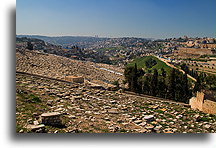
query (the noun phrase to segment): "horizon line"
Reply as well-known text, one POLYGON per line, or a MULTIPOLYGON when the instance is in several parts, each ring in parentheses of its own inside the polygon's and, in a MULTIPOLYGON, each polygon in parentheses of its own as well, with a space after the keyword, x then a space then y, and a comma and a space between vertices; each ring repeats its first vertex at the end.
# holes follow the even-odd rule
POLYGON ((137 38, 152 39, 162 39, 160 38, 146 37, 142 37, 132 36, 128 36, 114 37, 106 36, 92 35, 50 35, 36 34, 16 34, 17 37, 17 35, 30 36, 38 36, 53 37, 88 37, 103 38, 137 38))
POLYGON ((196 37, 191 37, 190 35, 190 37, 186 35, 177 37, 171 37, 161 38, 145 37, 128 36, 114 37, 105 36, 93 35, 51 35, 35 34, 16 34, 17 37, 17 35, 30 36, 37 36, 52 37, 87 37, 102 38, 136 38, 149 39, 153 40, 164 39, 174 38, 178 38, 186 36, 189 38, 197 38, 197 37, 200 38, 213 38, 215 37, 210 37, 206 36, 200 37, 196 36, 196 37))

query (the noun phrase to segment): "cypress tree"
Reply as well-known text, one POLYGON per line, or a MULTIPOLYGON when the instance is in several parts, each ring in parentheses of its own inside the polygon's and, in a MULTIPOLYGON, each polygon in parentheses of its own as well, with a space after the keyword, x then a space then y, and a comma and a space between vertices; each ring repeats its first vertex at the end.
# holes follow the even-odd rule
POLYGON ((164 78, 166 78, 166 72, 163 67, 162 69, 161 67, 161 72, 163 73, 161 73, 164 78))
POLYGON ((27 47, 26 48, 30 50, 33 50, 33 45, 29 40, 27 43, 27 47))
POLYGON ((188 101, 189 93, 189 88, 188 83, 187 74, 185 73, 183 77, 183 84, 182 82, 183 86, 183 102, 187 102, 188 101))
POLYGON ((159 80, 158 78, 158 88, 157 86, 158 90, 158 96, 163 97, 161 98, 166 98, 167 90, 166 81, 165 83, 165 79, 162 75, 162 78, 161 76, 159 80))
POLYGON ((138 88, 138 78, 137 71, 138 73, 137 69, 137 65, 136 62, 132 73, 132 91, 133 91, 137 92, 138 88))
POLYGON ((197 91, 201 91, 202 87, 201 84, 200 75, 199 77, 198 75, 197 80, 194 87, 193 92, 196 93, 197 91))
POLYGON ((173 68, 169 79, 168 94, 168 98, 171 99, 175 99, 175 93, 176 87, 175 89, 176 83, 176 79, 175 81, 176 76, 176 72, 174 68, 173 68))
POLYGON ((183 86, 182 88, 183 84, 182 80, 183 76, 182 73, 181 73, 177 71, 175 73, 175 92, 174 90, 175 94, 174 100, 177 101, 181 101, 183 95, 182 91, 183 93, 183 86))
POLYGON ((151 95, 156 96, 157 94, 158 78, 158 73, 157 69, 154 69, 154 70, 151 82, 151 95))
POLYGON ((150 94, 150 77, 149 76, 145 76, 144 78, 143 87, 143 93, 148 94, 150 94))
POLYGON ((125 67, 125 69, 124 73, 125 79, 128 84, 129 89, 131 90, 132 88, 132 77, 133 71, 133 67, 125 67))

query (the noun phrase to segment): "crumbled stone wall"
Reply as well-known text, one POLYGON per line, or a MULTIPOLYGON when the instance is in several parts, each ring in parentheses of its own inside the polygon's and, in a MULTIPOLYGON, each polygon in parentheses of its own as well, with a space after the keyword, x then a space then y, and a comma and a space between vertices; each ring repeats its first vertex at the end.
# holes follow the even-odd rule
POLYGON ((189 102, 189 103, 191 106, 191 108, 202 110, 203 103, 204 97, 204 93, 202 92, 197 92, 197 96, 196 97, 192 97, 189 102))
POLYGON ((197 109, 206 113, 213 114, 215 114, 216 112, 216 102, 209 100, 204 100, 204 98, 205 94, 202 92, 197 92, 197 96, 196 97, 192 97, 189 101, 190 106, 191 104, 191 108, 196 109, 197 109))
POLYGON ((203 112, 212 114, 216 114, 216 102, 210 101, 212 100, 204 100, 203 107, 203 112))

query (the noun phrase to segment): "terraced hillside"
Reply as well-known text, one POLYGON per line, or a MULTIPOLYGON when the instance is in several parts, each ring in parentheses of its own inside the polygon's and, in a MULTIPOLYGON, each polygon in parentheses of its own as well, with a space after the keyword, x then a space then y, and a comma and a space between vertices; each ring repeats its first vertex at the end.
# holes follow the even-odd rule
POLYGON ((51 54, 45 54, 34 51, 24 50, 17 50, 16 55, 16 71, 25 72, 50 77, 61 79, 63 79, 68 75, 78 76, 82 76, 87 80, 91 81, 92 80, 98 80, 102 82, 108 83, 112 83, 114 81, 119 80, 123 80, 123 75, 118 74, 114 72, 123 73, 123 70, 117 67, 105 64, 99 64, 91 62, 85 61, 74 60, 60 56, 58 56, 51 54), (111 72, 106 70, 107 69, 112 70, 111 72), (105 68, 103 69, 100 68, 105 68))
POLYGON ((215 133, 216 120, 216 116, 203 113, 192 109, 182 104, 152 100, 147 98, 138 96, 125 94, 120 91, 110 91, 90 88, 87 84, 68 83, 17 73, 16 76, 16 126, 17 132, 23 133, 32 132, 31 129, 26 128, 30 125, 40 125, 39 117, 42 113, 51 112, 57 112, 62 114, 62 124, 65 126, 59 127, 55 127, 47 125, 46 124, 44 132, 53 133, 80 133, 85 132, 89 133, 120 132, 126 133, 130 132, 141 133, 197 133, 201 132, 204 133, 215 133))

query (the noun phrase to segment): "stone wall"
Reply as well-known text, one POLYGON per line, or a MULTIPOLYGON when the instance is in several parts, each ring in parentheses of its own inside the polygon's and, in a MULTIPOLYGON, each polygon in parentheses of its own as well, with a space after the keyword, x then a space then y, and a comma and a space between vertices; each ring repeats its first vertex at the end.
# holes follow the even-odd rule
POLYGON ((216 48, 216 45, 214 44, 199 44, 198 46, 201 48, 216 48))
POLYGON ((211 49, 205 48, 178 48, 177 52, 180 54, 190 54, 205 55, 213 55, 213 53, 211 49))
POLYGON ((202 92, 197 92, 197 96, 196 97, 192 97, 189 101, 189 103, 191 106, 191 108, 202 110, 203 103, 204 97, 204 93, 202 92))
POLYGON ((216 102, 209 100, 204 100, 203 106, 202 111, 203 109, 203 112, 211 114, 216 114, 216 102))
POLYGON ((71 76, 67 76, 66 75, 65 80, 77 83, 84 83, 84 78, 82 77, 71 76))
POLYGON ((189 103, 191 106, 191 108, 196 109, 197 109, 206 113, 213 114, 215 114, 216 112, 216 102, 209 100, 204 100, 204 98, 205 94, 202 92, 197 92, 197 93, 196 97, 192 97, 189 101, 189 103))

